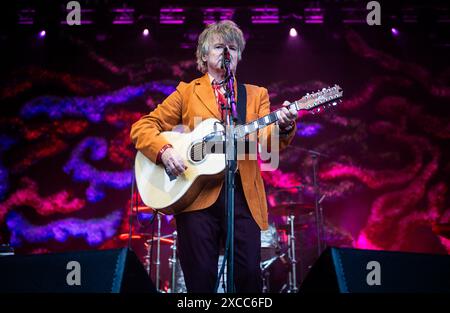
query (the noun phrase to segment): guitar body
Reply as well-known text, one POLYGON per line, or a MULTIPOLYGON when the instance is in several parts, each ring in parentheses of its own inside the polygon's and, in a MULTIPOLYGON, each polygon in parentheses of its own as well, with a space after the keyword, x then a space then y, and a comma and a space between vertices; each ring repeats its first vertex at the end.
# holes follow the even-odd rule
POLYGON ((161 133, 160 136, 164 136, 178 153, 186 164, 187 168, 183 174, 173 179, 165 170, 163 165, 154 163, 140 152, 137 152, 135 163, 135 172, 137 185, 139 193, 144 204, 149 207, 167 214, 173 214, 181 211, 195 200, 204 185, 212 179, 222 177, 225 166, 225 154, 207 154, 200 160, 192 157, 192 146, 196 143, 200 143, 204 137, 214 132, 222 131, 225 129, 218 119, 211 118, 203 121, 191 132, 187 133, 183 133, 171 131, 161 133))
MULTIPOLYGON (((182 175, 175 177, 167 173, 163 165, 156 165, 140 152, 137 153, 135 161, 135 171, 138 190, 145 205, 149 207, 167 214, 176 214, 191 204, 199 194, 205 184, 222 176, 226 166, 225 155, 223 150, 224 128, 220 121, 214 118, 203 120, 192 132, 184 133, 170 131, 161 133, 179 154, 187 167, 182 175), (216 143, 222 143, 219 151, 216 143)), ((289 104, 288 109, 293 108, 297 110, 307 110, 311 111, 317 108, 318 113, 322 108, 335 106, 343 96, 343 91, 337 84, 332 87, 326 88, 305 96, 301 99, 289 104)), ((238 125, 235 129, 235 138, 238 140, 277 121, 279 116, 279 109, 244 125, 238 125)))

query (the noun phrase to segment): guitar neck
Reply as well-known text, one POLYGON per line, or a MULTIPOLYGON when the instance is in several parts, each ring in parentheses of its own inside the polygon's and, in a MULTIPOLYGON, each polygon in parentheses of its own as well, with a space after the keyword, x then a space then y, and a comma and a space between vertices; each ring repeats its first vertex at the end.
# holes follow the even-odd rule
MULTIPOLYGON (((298 111, 301 110, 311 110, 317 107, 322 106, 328 104, 336 105, 337 101, 342 98, 343 92, 341 88, 337 85, 333 86, 335 87, 321 89, 322 90, 312 94, 308 94, 299 100, 290 103, 286 106, 288 110, 289 109, 293 108, 298 111)), ((281 108, 280 108, 256 120, 246 124, 242 125, 236 127, 236 135, 238 139, 242 138, 258 130, 268 126, 278 121, 279 120, 281 108)))
MULTIPOLYGON (((242 125, 241 125, 236 128, 236 132, 238 139, 246 136, 251 133, 275 123, 279 120, 279 113, 282 109, 278 109, 252 122, 242 125)), ((290 103, 287 107, 288 109, 295 108, 298 112, 298 106, 297 101, 290 103)))

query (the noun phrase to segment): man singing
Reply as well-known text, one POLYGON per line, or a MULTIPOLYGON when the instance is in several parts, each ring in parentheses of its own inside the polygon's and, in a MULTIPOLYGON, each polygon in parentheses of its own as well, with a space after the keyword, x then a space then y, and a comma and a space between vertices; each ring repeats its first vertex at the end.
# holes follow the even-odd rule
MULTIPOLYGON (((189 165, 188 161, 176 152, 167 140, 159 134, 164 131, 170 131, 176 126, 182 124, 193 130, 198 119, 216 118, 222 120, 222 105, 226 98, 224 82, 225 72, 222 65, 225 47, 229 51, 232 71, 236 75, 236 69, 245 47, 245 40, 242 32, 234 22, 227 20, 208 25, 200 35, 196 53, 198 68, 204 75, 188 83, 181 82, 174 92, 170 95, 149 114, 144 116, 131 127, 131 138, 136 148, 152 161, 165 167, 168 172, 176 176, 182 175, 189 165)), ((178 253, 188 292, 214 292, 218 276, 218 260, 221 246, 225 241, 227 229, 224 178, 212 181, 204 186, 197 198, 180 213, 175 215, 178 238, 178 253)), ((260 231, 268 228, 268 217, 266 197, 263 183, 257 159, 238 159, 238 169, 235 181, 235 230, 234 247, 235 253, 234 278, 236 292, 262 292, 262 281, 260 275, 260 231)), ((279 136, 279 148, 283 149, 291 142, 295 134, 297 113, 295 109, 287 110, 285 100, 277 123, 260 130, 258 137, 259 141, 270 142, 270 136, 279 136)), ((246 105, 244 122, 251 122, 270 113, 270 103, 267 89, 245 83, 246 105)), ((237 103, 242 105, 237 98, 237 103)))

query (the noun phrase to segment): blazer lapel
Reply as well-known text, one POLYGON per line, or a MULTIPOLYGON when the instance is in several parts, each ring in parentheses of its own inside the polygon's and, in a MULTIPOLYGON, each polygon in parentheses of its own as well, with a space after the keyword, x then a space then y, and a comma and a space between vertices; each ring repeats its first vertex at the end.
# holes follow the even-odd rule
MULTIPOLYGON (((216 118, 220 120, 221 118, 220 112, 219 112, 216 99, 207 72, 205 75, 197 80, 194 92, 195 92, 198 97, 203 104, 216 118)), ((237 88, 237 81, 235 78, 234 84, 236 104, 237 104, 238 89, 237 88)))
POLYGON ((220 120, 221 118, 217 105, 213 89, 210 83, 208 74, 206 74, 197 80, 196 85, 194 91, 195 93, 203 104, 216 118, 220 120))

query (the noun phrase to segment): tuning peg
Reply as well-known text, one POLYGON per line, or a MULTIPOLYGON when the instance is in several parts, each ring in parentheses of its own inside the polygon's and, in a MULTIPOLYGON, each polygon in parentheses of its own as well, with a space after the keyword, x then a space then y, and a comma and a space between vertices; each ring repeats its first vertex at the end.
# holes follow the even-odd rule
POLYGON ((335 102, 333 102, 332 105, 335 106, 338 104, 335 102))

